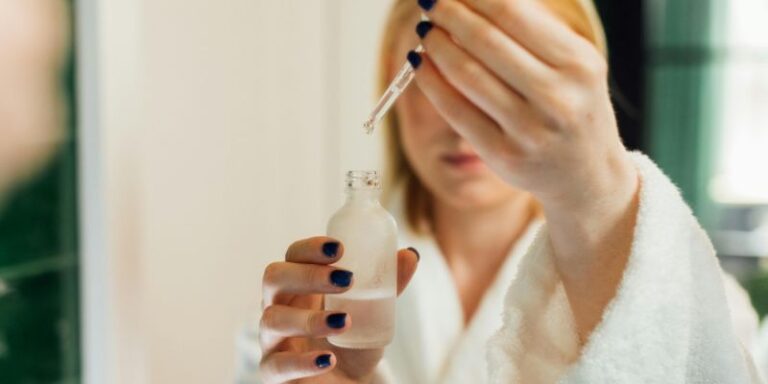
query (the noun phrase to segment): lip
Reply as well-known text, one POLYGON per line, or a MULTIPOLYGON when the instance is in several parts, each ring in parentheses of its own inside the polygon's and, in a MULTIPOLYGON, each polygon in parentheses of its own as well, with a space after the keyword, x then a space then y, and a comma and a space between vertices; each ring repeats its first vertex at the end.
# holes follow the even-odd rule
POLYGON ((448 154, 441 157, 442 161, 452 167, 452 168, 465 170, 466 169, 475 169, 484 166, 484 162, 477 155, 469 153, 458 153, 456 154, 448 154))

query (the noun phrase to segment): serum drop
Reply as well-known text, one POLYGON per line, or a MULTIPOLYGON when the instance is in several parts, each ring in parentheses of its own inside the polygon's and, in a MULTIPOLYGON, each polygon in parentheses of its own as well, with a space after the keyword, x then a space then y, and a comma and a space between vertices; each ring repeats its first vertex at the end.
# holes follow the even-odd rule
POLYGON ((325 310, 348 313, 351 319, 351 328, 345 333, 327 338, 330 343, 339 347, 359 349, 381 348, 389 344, 394 335, 395 319, 395 304, 397 289, 397 226, 395 220, 379 203, 380 187, 380 178, 377 171, 349 171, 346 178, 346 186, 347 198, 345 203, 331 218, 327 227, 328 236, 340 240, 344 246, 344 255, 335 266, 354 272, 354 284, 350 290, 342 294, 325 295, 325 310))

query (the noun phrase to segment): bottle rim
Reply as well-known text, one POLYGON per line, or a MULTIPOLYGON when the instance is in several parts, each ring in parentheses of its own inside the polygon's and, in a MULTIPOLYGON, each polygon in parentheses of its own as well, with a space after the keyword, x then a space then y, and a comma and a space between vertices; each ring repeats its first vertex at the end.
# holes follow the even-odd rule
POLYGON ((377 190, 381 189, 380 175, 378 171, 372 170, 351 170, 346 173, 346 181, 345 183, 348 190, 377 190))

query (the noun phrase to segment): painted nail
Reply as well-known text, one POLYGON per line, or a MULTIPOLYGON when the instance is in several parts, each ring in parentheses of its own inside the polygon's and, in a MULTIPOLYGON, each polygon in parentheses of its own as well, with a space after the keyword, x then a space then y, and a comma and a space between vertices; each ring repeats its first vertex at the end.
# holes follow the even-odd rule
POLYGON ((420 54, 415 51, 411 50, 412 51, 409 51, 407 55, 407 59, 411 65, 414 69, 418 69, 422 62, 422 58, 420 54))
POLYGON ((347 315, 346 313, 338 313, 336 314, 332 314, 327 317, 326 322, 329 327, 333 329, 340 329, 345 327, 347 315))
POLYGON ((425 11, 429 11, 433 8, 437 1, 438 0, 418 0, 418 3, 421 8, 425 11))
POLYGON ((315 360, 315 365, 319 368, 321 369, 329 367, 331 364, 331 355, 329 354, 325 354, 318 356, 315 360))
POLYGON ((350 286, 353 274, 352 272, 343 270, 334 270, 330 275, 330 280, 332 284, 336 286, 345 288, 350 286))
POLYGON ((424 39, 429 32, 433 27, 434 26, 432 22, 428 21, 421 21, 417 24, 416 28, 416 32, 418 36, 422 39, 424 39))
POLYGON ((406 248, 416 254, 417 258, 417 261, 420 261, 420 255, 418 251, 414 248, 412 247, 408 247, 410 248, 406 248))
POLYGON ((324 255, 330 258, 332 258, 336 256, 340 246, 340 242, 325 242, 322 247, 322 251, 324 255))

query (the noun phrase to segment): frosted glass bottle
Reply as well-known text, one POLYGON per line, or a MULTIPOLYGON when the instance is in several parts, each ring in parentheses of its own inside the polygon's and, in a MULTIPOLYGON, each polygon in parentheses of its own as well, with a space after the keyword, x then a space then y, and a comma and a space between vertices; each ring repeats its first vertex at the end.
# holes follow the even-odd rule
POLYGON ((395 305, 397 286, 397 226, 395 220, 379 203, 380 187, 379 173, 373 171, 349 171, 346 178, 347 201, 333 216, 327 225, 327 235, 343 242, 344 249, 343 258, 334 266, 352 271, 354 282, 350 290, 342 294, 330 294, 325 296, 325 310, 349 313, 351 320, 351 327, 345 333, 327 338, 330 343, 340 347, 360 349, 381 348, 390 343, 394 335, 395 319, 395 305))

